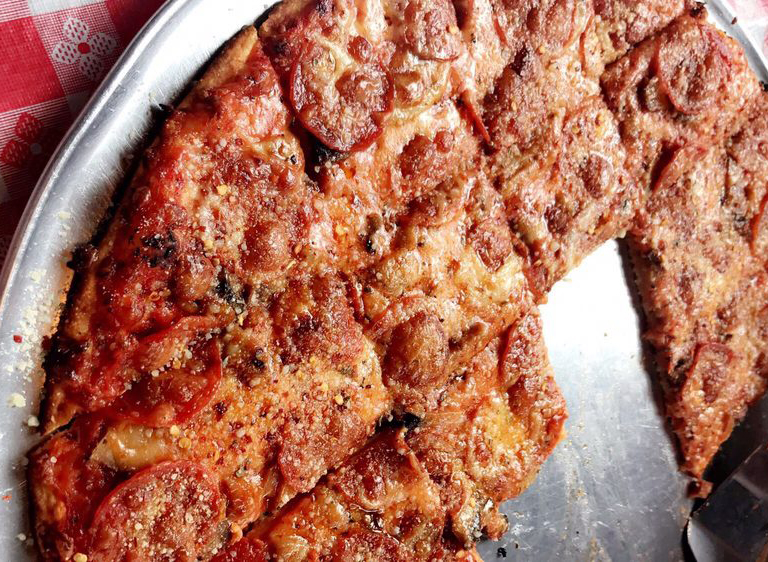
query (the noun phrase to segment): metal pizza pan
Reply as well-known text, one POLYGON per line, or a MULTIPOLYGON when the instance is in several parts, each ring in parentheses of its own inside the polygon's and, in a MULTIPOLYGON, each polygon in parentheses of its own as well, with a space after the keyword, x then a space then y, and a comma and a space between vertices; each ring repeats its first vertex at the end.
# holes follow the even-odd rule
MULTIPOLYGON (((686 496, 686 479, 678 473, 675 444, 667 429, 640 337, 641 321, 621 245, 612 241, 601 248, 554 288, 543 310, 545 336, 556 375, 570 408, 566 438, 545 465, 536 481, 522 496, 503 505, 511 528, 501 541, 481 543, 479 550, 485 560, 550 560, 679 560, 683 558, 682 532, 692 507, 686 496)), ((162 108, 177 101, 217 50, 243 26, 253 24, 272 2, 268 0, 169 0, 141 31, 115 65, 60 144, 33 192, 10 248, 0 278, 0 519, 0 560, 36 560, 28 515, 25 455, 36 442, 35 422, 42 380, 41 361, 43 342, 55 327, 71 275, 66 265, 75 247, 91 238, 113 197, 162 118, 162 108)), ((712 477, 722 478, 768 436, 768 402, 762 402, 750 414, 715 460, 712 477)), ((754 67, 763 80, 768 79, 768 64, 724 3, 709 2, 713 18, 744 45, 754 67)))

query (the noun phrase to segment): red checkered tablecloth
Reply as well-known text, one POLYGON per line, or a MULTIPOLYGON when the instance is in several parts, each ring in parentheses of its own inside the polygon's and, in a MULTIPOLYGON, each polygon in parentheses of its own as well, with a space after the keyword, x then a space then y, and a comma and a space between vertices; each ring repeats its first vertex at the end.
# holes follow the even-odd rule
POLYGON ((162 0, 0 0, 0 264, 27 200, 51 153, 104 75, 141 27, 163 2, 162 0))
MULTIPOLYGON (((24 206, 44 166, 61 137, 107 71, 143 24, 164 0, 0 0, 0 263, 4 256, 24 206)), ((768 53, 768 0, 728 0, 736 11, 742 23, 768 53)))

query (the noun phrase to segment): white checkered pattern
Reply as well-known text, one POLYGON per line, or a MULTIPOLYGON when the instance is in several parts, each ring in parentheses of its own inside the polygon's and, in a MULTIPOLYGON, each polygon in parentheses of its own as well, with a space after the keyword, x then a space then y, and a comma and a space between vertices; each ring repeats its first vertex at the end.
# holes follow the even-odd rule
POLYGON ((100 0, 28 0, 29 12, 33 15, 37 15, 66 10, 73 8, 80 7, 92 4, 98 4, 100 0))
POLYGON ((162 2, 162 0, 0 0, 0 85, 0 172, 0 262, 29 194, 57 143, 105 73, 113 64, 133 35, 162 2))

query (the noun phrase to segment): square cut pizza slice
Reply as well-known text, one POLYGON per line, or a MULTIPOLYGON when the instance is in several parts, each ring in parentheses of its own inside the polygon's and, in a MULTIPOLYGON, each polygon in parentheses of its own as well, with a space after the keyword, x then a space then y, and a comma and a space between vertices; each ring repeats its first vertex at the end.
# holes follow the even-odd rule
POLYGON ((579 61, 578 40, 559 55, 542 54, 524 44, 512 63, 507 66, 483 105, 483 119, 490 136, 487 158, 492 181, 503 198, 509 223, 528 254, 531 284, 540 296, 554 284, 600 244, 623 233, 639 205, 637 188, 625 167, 626 158, 617 123, 601 97, 598 83, 585 74, 579 61))
POLYGON ((281 102, 277 78, 260 46, 254 29, 242 32, 227 48, 192 92, 171 116, 147 154, 100 241, 76 253, 76 277, 46 364, 45 430, 51 430, 68 422, 78 412, 95 411, 108 405, 145 374, 158 370, 176 347, 188 347, 231 324, 244 310, 232 288, 250 288, 261 294, 274 294, 285 284, 285 271, 307 239, 312 215, 312 191, 303 178, 303 154, 296 138, 288 131, 290 116, 281 102))
MULTIPOLYGON (((465 112, 450 99, 422 111, 417 118, 398 124, 390 123, 372 147, 314 168, 318 189, 315 205, 317 220, 312 227, 310 244, 302 255, 310 262, 322 263, 337 269, 352 271, 371 266, 387 257, 397 237, 399 224, 413 202, 430 198, 446 186, 464 182, 465 177, 472 174, 479 154, 479 145, 465 112)), ((460 209, 461 200, 452 201, 455 211, 460 209)))
POLYGON ((467 371, 445 394, 438 408, 407 433, 407 443, 438 487, 452 535, 468 548, 484 535, 498 540, 507 529, 506 519, 498 511, 501 503, 521 494, 530 484, 563 435, 563 425, 567 416, 564 400, 555 382, 543 339, 538 311, 533 307, 512 325, 506 333, 495 340, 473 360, 467 371))
POLYGON ((477 27, 490 24, 491 10, 487 0, 480 0, 461 6, 460 22, 451 1, 398 0, 354 2, 343 0, 296 0, 278 5, 258 31, 278 74, 308 157, 308 171, 320 190, 315 204, 319 217, 306 258, 330 263, 332 267, 351 270, 370 265, 385 256, 395 232, 397 219, 412 200, 423 197, 454 176, 471 172, 479 147, 472 128, 477 125, 475 104, 503 65, 503 53, 494 35, 484 34, 479 49, 477 27))
POLYGON ((697 6, 658 33, 642 42, 626 55, 609 66, 601 79, 605 97, 620 124, 621 134, 627 153, 628 167, 636 180, 645 188, 657 182, 664 169, 674 160, 676 152, 697 145, 705 146, 723 141, 737 129, 744 118, 745 109, 756 96, 759 89, 757 79, 749 68, 742 47, 706 21, 706 10, 701 6, 697 6))
POLYGON ((540 319, 535 309, 511 328, 507 336, 498 338, 475 358, 462 380, 453 385, 436 411, 428 413, 420 423, 400 429, 386 429, 310 492, 278 513, 259 522, 242 542, 235 542, 220 559, 227 560, 241 549, 258 549, 261 556, 273 556, 279 559, 356 559, 352 556, 385 560, 475 560, 474 544, 482 533, 498 538, 507 525, 497 511, 499 503, 523 492, 560 438, 565 417, 564 403, 553 381, 541 335, 540 319))
POLYGON ((480 172, 456 182, 448 182, 434 191, 429 198, 418 199, 401 219, 397 237, 388 256, 379 263, 356 274, 353 280, 361 319, 366 325, 366 334, 376 345, 382 365, 382 378, 393 396, 396 411, 422 415, 434 407, 450 381, 464 371, 471 360, 527 309, 531 301, 523 261, 515 251, 514 241, 505 219, 501 198, 480 172))
MULTIPOLYGON (((628 237, 635 273, 648 325, 646 337, 657 354, 667 413, 680 443, 683 459, 682 468, 697 480, 693 492, 705 495, 709 489, 702 475, 715 453, 749 406, 765 392, 767 373, 765 351, 768 340, 768 280, 761 255, 753 255, 751 240, 752 232, 744 218, 743 201, 729 179, 729 157, 723 144, 691 152, 677 152, 673 165, 666 168, 628 237)), ((745 138, 737 136, 738 142, 730 143, 731 150, 745 138)))

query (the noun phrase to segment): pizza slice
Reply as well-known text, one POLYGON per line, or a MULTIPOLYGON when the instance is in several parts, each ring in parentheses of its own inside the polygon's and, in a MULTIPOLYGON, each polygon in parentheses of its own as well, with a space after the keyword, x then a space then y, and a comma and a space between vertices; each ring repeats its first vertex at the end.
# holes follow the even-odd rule
POLYGON ((540 319, 535 309, 512 327, 506 338, 498 338, 475 358, 462 380, 455 383, 435 411, 401 429, 386 429, 308 494, 299 498, 281 511, 260 521, 244 538, 219 555, 221 560, 234 560, 240 550, 257 550, 262 559, 367 559, 373 557, 382 560, 477 560, 473 545, 483 533, 497 539, 506 528, 506 521, 497 511, 499 503, 523 492, 559 439, 565 417, 564 403, 553 381, 541 335, 540 319))
POLYGON ((488 164, 493 183, 503 197, 509 222, 529 257, 529 275, 533 287, 541 297, 562 277, 600 244, 623 233, 639 204, 636 185, 625 169, 625 154, 616 120, 602 100, 598 83, 583 72, 579 44, 588 24, 585 20, 571 34, 565 47, 559 51, 536 48, 536 43, 521 43, 518 53, 496 82, 494 91, 486 97, 483 107, 483 120, 489 133, 488 164))
POLYGON ((421 416, 434 407, 450 381, 463 371, 476 354, 523 313, 531 300, 522 261, 515 252, 511 234, 506 224, 499 196, 480 175, 463 179, 464 183, 450 183, 436 191, 431 199, 419 201, 405 219, 391 254, 378 264, 360 273, 357 278, 360 313, 367 324, 366 334, 376 344, 381 359, 383 380, 393 394, 397 411, 421 416), (458 211, 452 209, 454 198, 464 202, 458 211))
POLYGON ((319 0, 296 0, 279 5, 260 28, 259 34, 278 73, 297 122, 308 159, 308 171, 319 187, 317 207, 332 231, 324 236, 327 245, 315 244, 312 257, 329 262, 345 271, 367 267, 386 256, 397 233, 398 220, 412 201, 425 197, 455 176, 471 174, 479 149, 476 133, 484 133, 478 117, 478 104, 505 63, 506 52, 497 35, 487 33, 493 14, 489 0, 454 3, 448 1, 394 0, 362 2, 319 0))
POLYGON ((437 410, 427 416, 406 434, 407 443, 438 487, 452 535, 468 548, 483 536, 498 539, 507 529, 506 519, 498 511, 501 503, 517 496, 528 487, 563 435, 563 425, 567 416, 564 400, 555 383, 542 335, 538 310, 532 308, 501 337, 497 338, 473 360, 465 375, 449 389, 437 410))
MULTIPOLYGON (((629 168, 648 202, 638 214, 628 240, 649 328, 646 337, 657 353, 668 412, 683 452, 682 468, 697 479, 695 493, 706 495, 708 488, 702 473, 745 410, 765 389, 757 364, 761 342, 761 304, 764 300, 764 273, 751 252, 747 232, 757 206, 750 188, 728 184, 748 181, 733 157, 728 158, 724 143, 740 126, 757 96, 757 83, 738 44, 704 21, 707 13, 700 7, 695 7, 608 67, 602 79, 606 99, 619 120, 629 168)), ((745 154, 735 141, 731 152, 745 154)))
MULTIPOLYGON (((46 360, 46 397, 43 412, 46 432, 67 423, 75 414, 103 409, 143 377, 163 368, 179 349, 204 350, 203 342, 237 320, 242 313, 245 288, 265 296, 277 292, 285 282, 284 271, 307 240, 313 194, 303 179, 303 155, 297 139, 288 131, 290 116, 280 101, 280 89, 268 59, 261 50, 255 30, 249 28, 235 39, 168 121, 133 180, 99 244, 78 251, 75 261, 76 275, 60 325, 46 360)), ((193 358, 206 366, 216 361, 207 356, 193 358)))
POLYGON ((768 278, 760 254, 754 255, 751 249, 752 233, 738 203, 741 199, 729 179, 729 157, 721 143, 708 149, 677 153, 673 165, 666 168, 650 198, 647 208, 640 213, 628 240, 648 327, 645 337, 656 352, 668 415, 681 447, 683 458, 682 469, 695 478, 693 493, 706 496, 710 486, 703 479, 704 471, 722 443, 750 405, 765 392, 767 375, 765 352, 768 341, 768 278))
POLYGON ((742 47, 706 21, 706 10, 701 6, 697 6, 652 37, 648 38, 626 55, 609 66, 601 79, 607 103, 620 123, 623 142, 627 153, 627 165, 634 177, 645 189, 657 182, 664 169, 674 161, 676 152, 682 150, 695 150, 694 145, 708 146, 712 142, 719 143, 738 129, 746 108, 759 90, 757 79, 749 68, 742 47))

